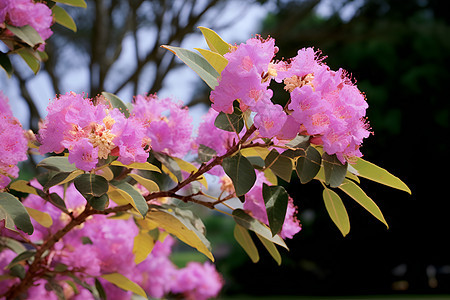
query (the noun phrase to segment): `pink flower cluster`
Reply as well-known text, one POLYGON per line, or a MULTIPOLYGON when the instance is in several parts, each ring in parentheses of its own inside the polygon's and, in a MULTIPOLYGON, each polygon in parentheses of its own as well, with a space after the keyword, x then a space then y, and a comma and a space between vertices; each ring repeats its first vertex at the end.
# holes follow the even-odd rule
MULTIPOLYGON (((56 243, 49 255, 48 268, 63 264, 67 266, 66 274, 70 271, 90 285, 94 285, 94 277, 98 277, 106 293, 107 299, 132 299, 132 293, 121 289, 98 276, 118 272, 141 286, 150 297, 160 298, 170 294, 181 294, 188 299, 206 299, 217 296, 223 285, 223 280, 212 265, 208 263, 204 264, 193 263, 184 268, 178 269, 170 260, 171 249, 175 241, 171 236, 167 236, 163 242, 157 242, 149 256, 136 266, 134 262, 133 241, 139 230, 136 226, 132 218, 125 220, 121 219, 114 220, 102 215, 94 215, 82 225, 72 230, 56 243)), ((50 228, 45 228, 33 220, 35 231, 29 238, 34 242, 45 240, 70 221, 70 217, 36 195, 31 195, 24 200, 24 205, 49 213, 54 223, 50 228)), ((92 294, 77 284, 78 294, 65 281, 71 278, 61 273, 55 277, 55 281, 63 287, 66 299, 94 299, 92 294)), ((65 192, 66 206, 76 217, 84 207, 85 199, 71 184, 65 192)), ((54 292, 46 290, 45 286, 46 280, 40 280, 29 291, 28 299, 58 299, 54 292)), ((1 251, 0 256, 1 273, 5 272, 4 268, 14 256, 10 251, 1 251)), ((0 294, 15 282, 14 279, 4 281, 0 287, 0 294)), ((63 189, 59 186, 49 189, 63 196, 63 189)))
POLYGON ((41 127, 37 138, 41 145, 39 149, 41 154, 52 152, 59 153, 67 148, 69 152, 69 162, 74 163, 77 168, 88 171, 96 167, 99 159, 106 159, 110 155, 118 156, 118 160, 126 165, 135 162, 145 162, 148 156, 145 146, 149 143, 145 136, 146 132, 140 121, 134 118, 127 118, 116 108, 112 108, 106 103, 106 99, 102 97, 94 99, 85 98, 81 95, 70 92, 53 100, 47 108, 48 114, 41 127))
POLYGON ((19 170, 17 166, 18 162, 26 160, 27 158, 28 143, 21 125, 17 119, 13 115, 9 106, 7 97, 0 91, 0 190, 6 187, 11 181, 10 177, 18 177, 19 170))
MULTIPOLYGON (((245 196, 244 209, 250 211, 255 218, 268 225, 269 223, 264 200, 262 192, 262 187, 263 183, 270 184, 265 177, 263 172, 257 172, 257 179, 254 186, 252 188, 245 196)), ((301 225, 299 221, 296 216, 297 212, 297 207, 295 206, 291 197, 289 197, 288 207, 287 209, 284 223, 280 233, 280 236, 284 239, 288 238, 292 239, 294 235, 298 233, 301 229, 301 225)))
POLYGON ((239 100, 241 111, 249 109, 257 114, 254 117, 254 123, 258 130, 260 137, 288 140, 294 138, 297 134, 306 135, 313 137, 312 142, 323 144, 324 151, 330 154, 336 154, 342 163, 354 157, 363 156, 359 150, 363 140, 370 135, 365 117, 365 113, 368 106, 364 96, 352 82, 347 73, 341 69, 332 72, 312 48, 306 48, 299 50, 297 56, 285 61, 275 61, 274 56, 278 50, 272 38, 264 40, 259 37, 250 39, 245 43, 241 44, 229 53, 224 55, 228 62, 219 79, 219 84, 211 94, 212 107, 219 112, 233 113, 233 101, 239 100), (273 92, 268 88, 271 78, 280 83, 284 82, 286 91, 290 92, 290 100, 285 108, 272 104, 271 99, 273 92))
MULTIPOLYGON (((50 28, 53 22, 52 11, 48 6, 42 3, 31 0, 0 0, 0 27, 2 27, 2 23, 6 23, 14 26, 21 27, 27 25, 29 25, 37 31, 43 40, 48 39, 53 33, 50 28)), ((41 45, 38 49, 43 51, 45 46, 41 45)))
POLYGON ((155 95, 145 96, 137 95, 134 100, 134 106, 131 118, 137 119, 144 126, 146 135, 150 140, 153 150, 157 152, 163 152, 171 156, 182 157, 188 153, 191 148, 192 138, 192 119, 187 108, 180 103, 175 102, 169 98, 160 99, 155 95))

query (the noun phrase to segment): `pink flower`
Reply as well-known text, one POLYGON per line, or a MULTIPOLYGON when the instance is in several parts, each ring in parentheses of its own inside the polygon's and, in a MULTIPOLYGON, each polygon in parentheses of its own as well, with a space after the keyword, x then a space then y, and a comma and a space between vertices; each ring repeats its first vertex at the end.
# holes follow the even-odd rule
POLYGON ((24 132, 20 123, 13 115, 9 107, 8 100, 0 90, 0 190, 6 187, 11 181, 10 177, 17 177, 19 172, 17 165, 19 162, 27 159, 28 142, 25 137, 24 132))
POLYGON ((287 116, 283 109, 280 105, 275 105, 270 102, 268 102, 263 108, 258 110, 258 112, 254 118, 254 124, 258 129, 261 137, 266 138, 270 138, 277 135, 283 127, 286 120, 287 116))
POLYGON ((93 147, 93 146, 86 137, 82 139, 78 140, 71 150, 68 157, 69 162, 73 164, 78 168, 85 171, 89 171, 93 169, 96 165, 98 161, 98 149, 93 147))

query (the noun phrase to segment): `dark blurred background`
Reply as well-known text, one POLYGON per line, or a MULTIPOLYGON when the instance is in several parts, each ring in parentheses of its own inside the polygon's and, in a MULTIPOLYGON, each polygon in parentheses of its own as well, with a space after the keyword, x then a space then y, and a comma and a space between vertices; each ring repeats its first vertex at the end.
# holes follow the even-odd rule
MULTIPOLYGON (((450 244, 447 240, 449 228, 450 193, 446 188, 449 177, 449 156, 450 12, 449 1, 429 0, 305 0, 301 1, 277 0, 243 1, 217 0, 188 1, 172 0, 149 1, 137 0, 88 0, 88 10, 68 9, 79 27, 76 34, 55 25, 55 35, 48 40, 47 49, 50 58, 37 76, 47 83, 36 88, 35 77, 24 67, 18 67, 15 74, 6 87, 7 91, 17 90, 18 101, 22 101, 29 112, 29 126, 35 130, 42 113, 39 103, 44 85, 52 95, 74 90, 93 96, 104 90, 121 95, 132 95, 158 91, 164 87, 169 74, 181 74, 180 61, 158 46, 165 44, 185 46, 190 38, 198 36, 197 26, 209 27, 221 34, 229 31, 237 21, 251 17, 246 13, 259 6, 261 24, 255 32, 274 37, 280 50, 279 57, 293 57, 300 48, 310 46, 320 49, 331 69, 344 68, 350 73, 366 96, 370 107, 367 114, 374 134, 363 143, 364 158, 386 169, 403 180, 411 189, 412 195, 362 180, 363 189, 380 207, 389 225, 389 229, 348 198, 342 197, 350 215, 351 233, 344 239, 328 216, 321 197, 321 186, 314 182, 302 186, 295 177, 286 187, 298 206, 303 229, 294 239, 287 242, 291 252, 282 250, 283 263, 280 268, 261 247, 261 262, 253 264, 232 238, 233 220, 213 217, 207 221, 208 238, 212 240, 218 268, 227 280, 223 295, 249 294, 254 295, 284 294, 295 295, 408 294, 450 293, 450 244), (224 17, 234 11, 231 18, 224 17)), ((209 103, 206 86, 199 82, 190 97, 189 106, 206 108, 209 103)), ((244 42, 230 38, 228 42, 244 42)))

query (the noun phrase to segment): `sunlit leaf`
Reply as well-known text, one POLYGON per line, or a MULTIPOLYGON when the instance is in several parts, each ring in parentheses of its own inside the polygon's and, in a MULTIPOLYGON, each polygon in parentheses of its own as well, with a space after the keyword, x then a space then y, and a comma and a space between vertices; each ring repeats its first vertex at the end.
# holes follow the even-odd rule
POLYGON ((358 176, 363 177, 368 179, 388 186, 394 188, 404 191, 410 194, 412 193, 408 186, 404 183, 397 177, 391 174, 384 169, 372 163, 362 159, 358 158, 356 163, 351 166, 358 171, 358 176))
POLYGON ((113 161, 111 164, 111 165, 116 166, 127 167, 125 168, 144 170, 153 171, 161 173, 161 170, 156 166, 147 162, 143 163, 139 163, 135 162, 128 165, 124 165, 124 164, 118 161, 113 161))
POLYGON ((137 174, 135 174, 131 173, 127 175, 131 177, 144 187, 151 193, 153 192, 157 192, 160 190, 159 187, 155 181, 145 178, 137 174))
POLYGON ((145 292, 140 286, 123 275, 119 273, 109 273, 111 274, 107 274, 101 275, 102 278, 106 280, 120 288, 127 291, 130 291, 136 294, 145 298, 147 298, 147 296, 145 292))
POLYGON ((74 179, 78 176, 84 173, 82 170, 76 170, 72 172, 60 172, 56 174, 44 185, 43 189, 46 193, 52 186, 59 185, 66 183, 74 179))
POLYGON ((263 147, 249 147, 251 148, 247 148, 241 149, 241 154, 246 157, 253 156, 258 156, 262 158, 263 159, 265 159, 271 151, 267 148, 263 147))
POLYGON ((37 164, 38 167, 42 167, 51 170, 62 172, 72 172, 76 170, 77 169, 74 164, 69 163, 68 158, 69 157, 63 156, 53 156, 46 158, 41 161, 37 164))
POLYGON ((264 183, 262 191, 265 204, 270 227, 273 236, 280 232, 283 226, 286 214, 288 204, 288 200, 289 196, 285 190, 282 186, 270 186, 264 183))
POLYGON ((85 8, 87 7, 85 0, 54 0, 52 1, 56 2, 69 5, 72 6, 80 7, 85 8))
POLYGON ((34 73, 35 74, 39 73, 40 67, 40 59, 38 55, 36 56, 31 49, 26 48, 22 48, 18 50, 17 49, 17 53, 22 58, 34 73))
POLYGON ((228 60, 218 53, 212 51, 199 48, 193 48, 198 51, 199 51, 202 56, 209 62, 218 73, 221 73, 228 63, 228 60))
POLYGON ((12 182, 9 187, 10 189, 18 191, 23 193, 27 193, 37 195, 39 195, 35 188, 29 185, 29 182, 24 180, 17 180, 13 182, 12 182))
POLYGON ((21 202, 14 196, 8 193, 0 192, 0 220, 5 220, 5 227, 11 230, 16 231, 16 227, 30 235, 33 233, 34 229, 27 211, 21 202))
POLYGON ((77 28, 75 23, 71 16, 69 15, 65 9, 58 5, 54 5, 52 8, 53 18, 55 22, 75 32, 77 31, 77 28))
MULTIPOLYGON (((195 166, 190 163, 183 160, 179 158, 175 157, 173 157, 173 158, 180 168, 181 170, 186 172, 190 174, 193 173, 197 172, 198 170, 195 166)), ((198 180, 207 190, 208 186, 206 178, 203 176, 201 176, 198 180)))
POLYGON ((381 211, 374 201, 369 197, 366 194, 359 186, 350 180, 346 180, 338 187, 351 197, 358 203, 374 216, 388 227, 388 225, 381 211))
POLYGON ((247 230, 241 226, 237 224, 236 223, 234 230, 234 236, 236 240, 244 250, 250 258, 251 259, 253 263, 255 263, 259 261, 259 254, 257 248, 252 239, 251 236, 247 230))
POLYGON ((151 236, 146 232, 148 231, 141 231, 135 236, 134 240, 133 249, 133 253, 135 256, 135 264, 139 264, 140 262, 144 261, 151 252, 154 246, 155 242, 151 236))
POLYGON ((272 236, 271 230, 267 226, 251 216, 241 209, 235 209, 232 214, 234 219, 237 224, 262 236, 268 240, 277 244, 287 249, 288 248, 282 238, 278 235, 272 236))
POLYGON ((195 52, 182 48, 164 45, 160 46, 172 52, 194 71, 199 75, 208 86, 212 89, 216 87, 218 83, 217 79, 220 75, 211 65, 208 61, 199 54, 195 52))
POLYGON ((222 166, 225 172, 231 179, 235 188, 236 195, 241 196, 247 193, 253 186, 256 180, 256 174, 254 169, 250 161, 239 153, 238 153, 230 157, 225 158, 223 161, 222 166))
POLYGON ((30 216, 32 218, 41 225, 47 228, 51 228, 50 227, 53 223, 53 221, 51 217, 48 213, 37 210, 33 208, 27 207, 25 207, 25 208, 30 216))
MULTIPOLYGON (((133 186, 126 182, 116 182, 112 181, 111 183, 126 203, 130 203, 141 215, 143 218, 147 214, 148 208, 146 201, 140 192, 136 190, 133 186)), ((118 204, 121 205, 115 201, 117 199, 110 198, 118 204)), ((109 195, 109 190, 108 193, 109 195)))
POLYGON ((174 182, 181 182, 183 179, 180 166, 177 163, 173 158, 163 153, 155 152, 154 155, 157 160, 161 162, 163 172, 164 172, 169 175, 174 182))
POLYGON ((211 50, 220 54, 221 55, 223 55, 229 52, 230 50, 231 45, 224 41, 217 33, 210 29, 205 27, 198 27, 201 31, 208 45, 211 50))
POLYGON ((19 38, 30 46, 33 47, 36 45, 44 43, 44 41, 39 34, 34 28, 29 25, 26 25, 21 27, 17 27, 7 24, 6 23, 6 28, 19 38))
POLYGON ((341 199, 338 194, 337 194, 332 190, 328 188, 324 187, 323 195, 323 199, 328 213, 332 220, 344 236, 348 234, 350 230, 350 225, 348 215, 344 205, 343 204, 341 199))
POLYGON ((258 234, 257 235, 258 237, 262 243, 269 253, 277 263, 280 266, 282 262, 282 259, 280 254, 274 243, 271 241, 270 241, 258 234))

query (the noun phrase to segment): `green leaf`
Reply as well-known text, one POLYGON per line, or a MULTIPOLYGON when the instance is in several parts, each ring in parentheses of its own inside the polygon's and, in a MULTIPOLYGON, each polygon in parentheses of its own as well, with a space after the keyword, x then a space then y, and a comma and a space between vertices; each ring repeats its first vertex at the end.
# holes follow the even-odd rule
POLYGON ((251 216, 241 209, 235 209, 232 214, 235 222, 246 229, 250 230, 260 235, 268 240, 281 246, 287 249, 288 248, 282 238, 278 235, 273 236, 270 229, 267 226, 251 216))
POLYGON ((103 300, 107 300, 106 292, 105 291, 101 283, 98 279, 99 278, 95 278, 95 287, 98 293, 100 299, 103 300))
POLYGON ((279 266, 281 265, 282 261, 281 255, 280 254, 274 243, 261 236, 257 234, 257 235, 260 240, 271 256, 272 256, 279 266))
POLYGON ((47 192, 52 186, 63 184, 72 180, 83 173, 83 171, 81 170, 76 170, 72 172, 62 172, 56 173, 44 186, 42 191, 47 192))
POLYGON ((202 144, 200 144, 198 150, 198 158, 201 163, 206 162, 207 162, 212 159, 217 155, 217 152, 213 149, 206 146, 202 144))
POLYGON ((389 227, 381 211, 374 201, 369 197, 366 194, 357 184, 350 180, 346 179, 343 184, 340 185, 339 188, 349 195, 352 198, 364 208, 380 221, 385 224, 387 228, 389 227))
POLYGON ((22 261, 27 260, 30 258, 34 257, 35 253, 36 255, 36 250, 28 250, 18 254, 7 266, 6 268, 10 268, 16 265, 22 261))
POLYGON ((39 195, 35 187, 30 186, 28 181, 22 180, 17 180, 13 182, 12 182, 9 187, 10 189, 18 191, 24 193, 39 195))
POLYGON ((204 234, 204 226, 202 221, 189 210, 183 210, 174 206, 160 205, 162 206, 151 206, 151 209, 146 218, 154 222, 157 226, 162 228, 169 233, 175 236, 182 241, 207 256, 211 261, 215 261, 211 251, 210 243, 206 238, 204 234))
POLYGON ((87 8, 87 6, 85 0, 54 0, 52 1, 56 2, 69 5, 72 6, 78 7, 87 8))
POLYGON ((133 186, 126 182, 114 182, 114 181, 110 183, 118 189, 124 192, 129 196, 130 196, 133 201, 131 203, 139 212, 144 218, 148 211, 148 205, 146 201, 140 192, 136 190, 133 186))
POLYGON ((53 18, 55 22, 75 32, 77 31, 77 28, 75 23, 71 16, 69 15, 65 9, 58 5, 54 5, 52 8, 53 18))
POLYGON ((111 274, 107 274, 101 275, 102 278, 106 280, 120 288, 127 291, 130 291, 136 294, 145 298, 147 298, 147 296, 145 292, 140 286, 123 275, 119 273, 109 273, 111 274))
POLYGON ((61 172, 72 172, 76 170, 77 169, 74 164, 69 163, 68 158, 69 157, 63 156, 53 156, 44 159, 36 165, 39 167, 42 167, 47 169, 56 171, 61 172))
POLYGON ((282 186, 270 186, 264 183, 262 191, 267 213, 269 223, 271 231, 273 236, 280 232, 283 226, 286 214, 288 203, 288 194, 282 186))
POLYGON ((230 157, 225 158, 223 161, 222 166, 225 172, 231 179, 235 188, 236 196, 241 196, 247 193, 253 186, 256 180, 256 174, 254 169, 250 161, 239 153, 238 153, 230 157))
POLYGON ((99 210, 104 210, 108 204, 109 198, 107 194, 105 194, 103 195, 98 197, 94 196, 88 196, 86 199, 87 201, 94 209, 99 210))
POLYGON ((13 68, 10 60, 8 55, 7 54, 0 51, 0 66, 4 69, 7 74, 9 78, 11 77, 13 72, 13 68))
POLYGON ((9 237, 0 236, 0 253, 5 247, 10 249, 16 253, 19 254, 25 251, 26 251, 26 247, 21 243, 14 239, 9 237))
POLYGON ((211 50, 220 54, 221 55, 223 55, 229 52, 230 50, 231 45, 224 41, 217 33, 210 29, 205 27, 198 27, 201 31, 208 45, 211 50))
POLYGON ((384 169, 372 163, 362 159, 358 158, 356 163, 351 166, 358 171, 357 175, 382 184, 387 186, 401 190, 411 194, 411 191, 408 186, 404 183, 397 177, 391 174, 384 169))
POLYGON ((253 263, 255 263, 259 261, 259 254, 257 248, 252 239, 251 236, 247 230, 241 226, 237 224, 236 223, 234 230, 234 236, 236 240, 239 244, 244 250, 250 258, 251 259, 253 263))
POLYGON ((170 178, 176 182, 180 182, 184 180, 183 179, 180 166, 178 164, 173 158, 163 153, 155 152, 153 153, 156 159, 161 162, 161 164, 168 170, 164 170, 164 168, 163 167, 163 171, 169 171, 168 175, 174 175, 170 178))
POLYGON ((108 181, 103 177, 99 175, 93 174, 82 174, 75 178, 74 184, 78 191, 86 198, 89 196, 100 197, 105 194, 108 190, 108 181))
POLYGON ((273 172, 276 175, 286 181, 289 182, 291 178, 293 167, 293 160, 290 158, 282 154, 278 153, 278 151, 274 149, 272 149, 265 159, 265 164, 266 168, 270 168, 273 172))
POLYGON ((117 96, 111 93, 106 92, 102 92, 102 95, 110 102, 112 107, 114 108, 118 108, 125 116, 127 119, 130 115, 130 113, 127 107, 121 99, 117 96))
POLYGON ((311 146, 309 146, 306 151, 305 155, 298 158, 296 164, 296 171, 300 179, 300 182, 304 184, 312 180, 316 176, 319 171, 321 167, 321 156, 318 150, 311 146))
POLYGON ((64 212, 69 213, 69 212, 66 207, 64 200, 57 194, 55 193, 51 193, 48 198, 43 195, 42 196, 55 206, 64 212))
POLYGON ((324 152, 322 158, 324 168, 325 178, 325 183, 333 187, 337 187, 342 184, 344 180, 347 173, 347 162, 344 164, 341 163, 335 154, 330 155, 324 152))
POLYGON ((232 132, 236 132, 234 133, 239 134, 242 130, 244 126, 244 121, 242 112, 239 109, 235 108, 233 113, 232 114, 228 114, 221 112, 219 114, 216 118, 214 124, 217 128, 227 131, 232 132))
POLYGON ((10 194, 4 192, 0 192, 0 220, 5 220, 5 227, 11 230, 16 231, 15 227, 21 230, 30 235, 33 233, 34 229, 27 211, 21 202, 17 198, 10 194))
POLYGON ((199 51, 202 56, 211 64, 216 71, 220 74, 227 65, 228 64, 228 60, 218 53, 216 52, 212 52, 212 51, 199 48, 193 48, 198 51, 199 51))
POLYGON ((26 48, 22 48, 18 50, 17 51, 17 52, 30 68, 34 73, 35 74, 37 74, 40 69, 40 60, 39 56, 36 56, 31 49, 26 48))
POLYGON ((44 43, 44 41, 39 34, 34 28, 29 25, 21 26, 23 27, 17 27, 10 25, 6 24, 6 28, 12 32, 15 35, 27 44, 32 47, 36 46, 36 45, 44 43))
POLYGON ((199 75, 202 80, 213 90, 218 84, 217 78, 221 75, 209 64, 209 62, 199 54, 195 52, 182 48, 164 45, 160 46, 172 52, 179 58, 188 66, 199 75))
POLYGON ((341 199, 338 194, 336 194, 333 190, 329 189, 324 186, 323 197, 324 202, 329 215, 335 224, 344 236, 348 234, 350 230, 350 225, 348 215, 344 205, 343 204, 341 199))

